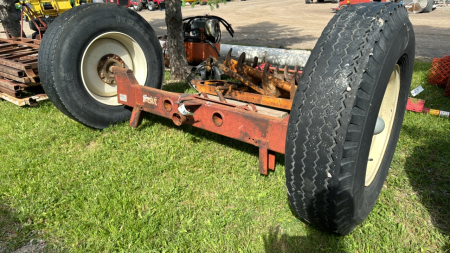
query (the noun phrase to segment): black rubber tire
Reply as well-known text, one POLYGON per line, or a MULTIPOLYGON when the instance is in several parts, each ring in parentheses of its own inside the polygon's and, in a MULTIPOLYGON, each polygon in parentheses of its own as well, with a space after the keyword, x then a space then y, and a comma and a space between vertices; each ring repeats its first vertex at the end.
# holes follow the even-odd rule
POLYGON ((148 2, 148 10, 153 11, 156 9, 155 5, 153 1, 149 1, 151 2, 148 2))
POLYGON ((323 0, 317 0, 317 2, 322 3, 325 1, 323 0))
POLYGON ((402 123, 412 76, 415 50, 415 35, 404 6, 394 3, 366 3, 349 6, 341 10, 333 17, 324 30, 308 60, 298 86, 290 115, 286 141, 285 160, 286 183, 289 200, 294 211, 308 223, 325 231, 342 235, 348 234, 369 215, 378 197, 388 172, 395 149, 402 123), (399 94, 391 131, 386 148, 381 154, 381 164, 373 180, 369 185, 365 187, 365 177, 369 153, 377 117, 388 82, 397 64, 400 69, 399 94))
POLYGON ((102 103, 92 97, 83 83, 81 66, 82 56, 90 42, 99 36, 108 32, 117 32, 132 38, 142 50, 145 57, 144 66, 146 66, 146 81, 142 83, 146 86, 157 88, 161 88, 164 75, 163 54, 157 36, 147 21, 133 11, 115 4, 94 3, 75 7, 63 13, 48 29, 41 43, 39 50, 38 65, 41 83, 46 93, 55 106, 65 114, 73 119, 93 128, 105 128, 112 124, 129 119, 131 114, 130 108, 121 105, 113 106, 102 103))
POLYGON ((135 10, 137 11, 141 11, 143 8, 143 7, 142 3, 138 3, 138 5, 137 5, 135 10))
POLYGON ((313 0, 305 0, 305 3, 308 4, 312 3, 313 0))

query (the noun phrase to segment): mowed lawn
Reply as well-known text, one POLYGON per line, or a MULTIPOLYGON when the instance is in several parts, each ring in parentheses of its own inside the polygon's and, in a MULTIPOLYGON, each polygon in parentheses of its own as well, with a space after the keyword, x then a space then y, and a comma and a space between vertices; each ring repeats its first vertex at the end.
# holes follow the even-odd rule
MULTIPOLYGON (((286 194, 283 155, 277 155, 276 170, 267 176, 258 174, 258 151, 256 147, 187 126, 176 127, 170 120, 147 115, 139 128, 133 129, 125 122, 101 131, 88 128, 66 117, 48 101, 35 108, 21 108, 0 100, 0 251, 9 252, 27 243, 32 239, 44 239, 48 244, 46 250, 60 252, 109 252, 114 251, 137 252, 444 252, 450 250, 450 119, 424 114, 407 112, 389 175, 376 205, 369 217, 348 236, 340 237, 318 231, 297 218, 290 209, 286 194)), ((422 85, 426 90, 417 96, 426 100, 426 107, 450 111, 450 98, 442 96, 444 90, 425 84, 430 63, 416 62, 412 88, 422 85)), ((188 85, 166 85, 165 89, 183 91, 188 89, 188 85)))

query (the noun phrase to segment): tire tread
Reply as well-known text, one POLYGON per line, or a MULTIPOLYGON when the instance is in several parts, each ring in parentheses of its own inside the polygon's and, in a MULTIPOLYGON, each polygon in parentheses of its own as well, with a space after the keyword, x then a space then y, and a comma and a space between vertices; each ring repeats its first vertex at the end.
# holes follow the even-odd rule
POLYGON ((375 73, 379 73, 381 62, 373 56, 372 51, 377 50, 384 55, 388 42, 389 34, 393 35, 393 30, 388 24, 399 24, 408 17, 404 15, 405 10, 398 11, 398 4, 387 4, 371 3, 353 6, 341 10, 326 27, 313 51, 304 71, 307 75, 301 77, 293 104, 287 137, 287 141, 292 145, 291 150, 286 150, 286 182, 292 207, 300 217, 322 229, 340 234, 348 233, 354 226, 352 222, 350 208, 341 210, 340 206, 352 206, 351 197, 342 197, 353 185, 353 174, 345 168, 351 168, 356 161, 358 150, 357 142, 360 138, 370 105, 370 100, 375 80, 375 73), (346 88, 338 80, 349 80, 346 88), (312 187, 305 183, 309 177, 312 181, 312 187), (341 139, 345 130, 346 140, 341 139), (335 65, 339 66, 339 71, 335 71, 335 65), (370 45, 379 44, 376 48, 370 45), (360 68, 367 65, 365 69, 360 68), (319 116, 323 112, 324 116, 319 116))

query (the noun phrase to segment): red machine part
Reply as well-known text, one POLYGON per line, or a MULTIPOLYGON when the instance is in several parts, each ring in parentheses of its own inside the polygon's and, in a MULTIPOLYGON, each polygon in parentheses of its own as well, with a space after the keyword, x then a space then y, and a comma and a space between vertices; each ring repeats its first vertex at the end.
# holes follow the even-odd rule
MULTIPOLYGON (((196 41, 190 41, 188 40, 184 42, 187 60, 189 65, 195 66, 203 62, 211 56, 216 57, 220 57, 220 43, 209 43, 206 41, 206 37, 204 33, 204 29, 200 27, 200 35, 196 41)), ((163 36, 159 36, 158 38, 164 50, 166 50, 167 35, 163 36)), ((169 68, 170 62, 170 58, 165 51, 164 55, 165 61, 165 66, 169 68)))
POLYGON ((186 94, 170 92, 139 85, 135 78, 131 70, 118 67, 111 67, 114 73, 117 81, 117 91, 118 101, 123 104, 134 108, 130 122, 130 126, 135 128, 141 123, 142 117, 141 111, 144 111, 170 119, 177 125, 186 124, 248 143, 259 147, 259 170, 261 174, 267 174, 269 169, 273 170, 275 165, 275 152, 284 154, 285 150, 285 142, 289 116, 280 118, 259 114, 252 105, 244 106, 238 106, 209 99, 207 95, 202 96, 191 94, 186 94))
POLYGON ((340 0, 339 3, 339 9, 345 8, 346 6, 351 5, 362 3, 373 2, 386 2, 386 0, 375 1, 371 0, 340 0))
POLYGON ((129 2, 129 0, 108 0, 105 2, 109 3, 113 3, 124 6, 129 7, 131 6, 129 2))
MULTIPOLYGON (((184 42, 185 46, 187 60, 190 65, 197 65, 204 61, 210 56, 218 57, 221 55, 218 55, 216 50, 209 44, 204 42, 203 37, 203 32, 202 34, 202 38, 201 42, 184 42)), ((219 50, 220 50, 220 44, 218 43, 213 43, 215 47, 219 50)))
POLYGON ((205 34, 205 30, 199 27, 200 33, 199 41, 184 41, 187 60, 190 65, 197 65, 205 61, 208 57, 212 56, 216 57, 220 57, 220 43, 207 43, 205 34))

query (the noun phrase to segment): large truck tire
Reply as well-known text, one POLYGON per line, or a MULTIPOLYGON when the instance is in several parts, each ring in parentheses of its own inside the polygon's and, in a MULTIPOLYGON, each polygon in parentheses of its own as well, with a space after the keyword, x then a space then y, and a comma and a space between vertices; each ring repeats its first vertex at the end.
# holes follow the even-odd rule
POLYGON ((137 5, 133 5, 133 9, 136 11, 140 11, 144 8, 143 7, 142 3, 138 3, 137 5))
POLYGON ((155 3, 153 1, 149 1, 148 4, 147 8, 149 9, 147 10, 154 11, 156 8, 155 3))
POLYGON ((296 214, 309 223, 325 231, 342 235, 346 235, 365 219, 373 208, 386 178, 398 139, 403 119, 412 77, 415 51, 415 35, 405 7, 395 3, 366 3, 348 6, 337 13, 327 25, 312 52, 299 82, 290 115, 286 139, 285 162, 286 183, 289 201, 296 214))
POLYGON ((132 69, 139 84, 155 88, 161 88, 164 76, 163 54, 158 39, 150 25, 142 17, 131 10, 114 4, 90 4, 76 7, 65 12, 50 25, 41 43, 39 51, 38 65, 41 82, 46 93, 55 106, 65 114, 73 119, 93 128, 105 128, 112 124, 129 119, 131 114, 130 108, 118 103, 117 96, 117 88, 113 76, 108 67, 114 65, 132 69))

